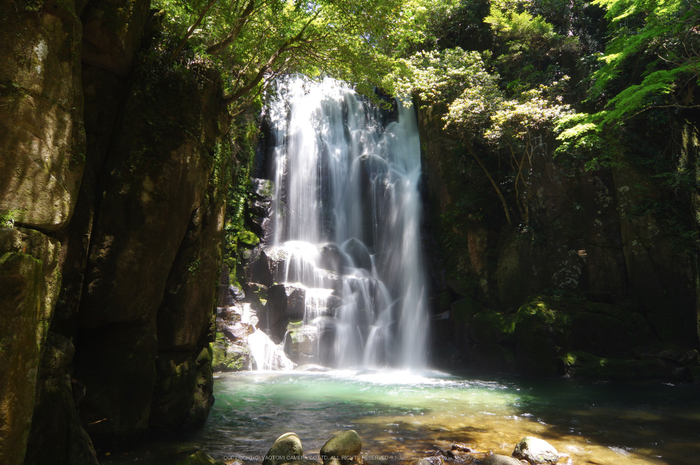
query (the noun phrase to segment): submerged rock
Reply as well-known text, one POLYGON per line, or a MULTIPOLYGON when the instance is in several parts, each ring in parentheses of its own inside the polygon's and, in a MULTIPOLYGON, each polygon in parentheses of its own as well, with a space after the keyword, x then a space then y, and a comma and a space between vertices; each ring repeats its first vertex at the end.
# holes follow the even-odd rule
POLYGON ((544 464, 556 464, 559 458, 559 455, 556 449, 547 442, 541 439, 533 437, 524 437, 516 446, 512 455, 517 458, 525 460, 531 464, 535 465, 544 464))
POLYGON ((262 465, 280 465, 286 463, 304 461, 303 454, 303 449, 301 441, 297 434, 292 432, 288 432, 280 436, 271 447, 265 456, 262 465))
POLYGON ((332 437, 320 450, 320 454, 326 464, 330 463, 333 458, 340 460, 341 463, 350 463, 356 460, 356 458, 361 453, 362 447, 362 443, 360 438, 356 431, 352 430, 347 430, 332 437))
POLYGON ((484 461, 484 465, 523 465, 523 462, 515 458, 496 454, 492 454, 485 457, 484 461))

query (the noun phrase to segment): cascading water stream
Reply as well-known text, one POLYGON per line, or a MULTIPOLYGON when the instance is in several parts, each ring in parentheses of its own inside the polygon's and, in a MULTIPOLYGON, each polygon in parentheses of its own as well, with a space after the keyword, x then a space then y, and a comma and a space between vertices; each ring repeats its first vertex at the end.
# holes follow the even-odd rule
POLYGON ((319 343, 317 360, 341 368, 393 366, 407 368, 425 367, 427 328, 425 281, 421 248, 420 147, 414 108, 397 100, 394 119, 364 100, 346 85, 330 79, 315 84, 297 77, 278 82, 276 98, 269 102, 267 111, 271 127, 270 138, 273 172, 269 176, 275 183, 273 208, 271 248, 286 259, 278 272, 277 281, 281 283, 299 283, 305 287, 306 303, 304 329, 316 328, 319 343))

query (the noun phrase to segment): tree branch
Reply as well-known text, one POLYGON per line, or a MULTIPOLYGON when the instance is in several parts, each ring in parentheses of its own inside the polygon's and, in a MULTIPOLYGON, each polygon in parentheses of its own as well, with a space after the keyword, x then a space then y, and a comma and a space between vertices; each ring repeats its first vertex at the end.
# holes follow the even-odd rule
POLYGON ((316 19, 320 14, 321 10, 319 8, 315 13, 296 35, 284 42, 270 57, 265 64, 263 64, 253 78, 249 82, 233 93, 228 97, 225 98, 224 102, 228 105, 230 105, 247 93, 260 83, 263 79, 265 75, 280 57, 285 52, 290 49, 293 44, 302 41, 304 32, 316 19))
POLYGON ((234 27, 226 38, 221 41, 210 46, 206 50, 208 54, 216 55, 221 52, 229 45, 237 39, 241 31, 250 18, 250 17, 254 10, 255 6, 255 0, 250 0, 237 20, 234 27))
POLYGON ((199 26, 209 10, 217 0, 210 0, 208 4, 205 7, 200 13, 196 21, 187 30, 185 35, 171 55, 170 60, 174 60, 180 53, 187 41, 193 33, 195 29, 199 26))
POLYGON ((504 211, 508 225, 512 227, 512 221, 506 199, 485 165, 482 161, 476 154, 470 144, 466 144, 467 150, 477 162, 484 172, 488 178, 495 190, 503 206, 504 211))

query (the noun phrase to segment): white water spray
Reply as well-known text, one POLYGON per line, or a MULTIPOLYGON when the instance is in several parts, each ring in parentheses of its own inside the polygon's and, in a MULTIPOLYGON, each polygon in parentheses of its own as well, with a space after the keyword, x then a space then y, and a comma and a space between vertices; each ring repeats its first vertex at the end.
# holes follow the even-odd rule
POLYGON ((331 333, 326 339, 320 336, 320 349, 329 363, 340 368, 393 366, 419 369, 425 367, 427 340, 426 291, 420 232, 421 201, 418 189, 421 175, 419 139, 414 109, 397 100, 396 120, 385 123, 386 114, 365 101, 344 84, 328 79, 320 83, 311 83, 298 78, 291 78, 278 84, 278 97, 268 105, 274 172, 271 177, 275 182, 272 247, 283 250, 287 260, 276 281, 283 283, 300 283, 307 288, 304 325, 318 325, 321 334, 331 333))

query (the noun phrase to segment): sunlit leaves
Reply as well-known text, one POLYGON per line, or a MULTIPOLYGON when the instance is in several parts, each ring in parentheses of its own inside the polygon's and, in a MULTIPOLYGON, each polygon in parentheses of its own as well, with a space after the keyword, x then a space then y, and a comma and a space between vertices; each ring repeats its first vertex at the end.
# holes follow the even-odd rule
MULTIPOLYGON (((364 91, 383 82, 383 77, 391 70, 396 68, 396 52, 421 37, 422 19, 428 5, 435 0, 196 0, 157 0, 158 5, 170 13, 169 28, 173 35, 182 37, 181 43, 187 42, 189 51, 214 60, 226 78, 228 103, 240 107, 245 106, 280 74, 300 72, 311 76, 329 75, 358 85, 364 91)), ((180 54, 177 48, 173 55, 180 54)))
POLYGON ((522 140, 533 131, 540 133, 550 131, 557 120, 571 113, 569 106, 562 103, 558 97, 549 95, 552 88, 541 85, 531 89, 527 89, 509 98, 499 86, 499 76, 487 70, 481 54, 474 51, 467 52, 457 48, 439 51, 419 52, 406 61, 409 75, 399 80, 403 92, 416 92, 423 106, 437 108, 441 111, 445 129, 465 140, 481 140, 495 145, 506 144, 514 140, 522 140))
POLYGON ((425 105, 448 104, 460 96, 464 90, 468 88, 489 89, 489 94, 497 91, 497 77, 486 72, 482 57, 477 51, 466 52, 459 48, 439 51, 418 52, 405 61, 410 74, 398 80, 398 89, 405 93, 418 92, 425 105))
POLYGON ((547 40, 553 38, 555 33, 552 25, 548 23, 540 16, 532 16, 528 11, 523 11, 519 13, 511 10, 503 10, 492 4, 489 16, 484 19, 503 40, 547 40))
POLYGON ((564 116, 559 119, 555 128, 558 133, 558 139, 560 143, 554 154, 584 155, 592 161, 592 166, 597 165, 607 145, 601 131, 601 127, 600 123, 601 115, 596 114, 578 113, 574 113, 564 116))
POLYGON ((610 110, 603 119, 604 124, 618 124, 621 120, 659 103, 655 98, 670 94, 677 86, 687 83, 691 77, 697 79, 700 75, 700 3, 696 0, 597 0, 597 4, 607 7, 607 17, 613 25, 613 36, 601 60, 605 64, 593 76, 594 83, 590 92, 593 98, 602 97, 621 76, 627 63, 633 59, 637 62, 641 59, 648 63, 641 74, 642 81, 626 83, 622 91, 608 100, 607 105, 610 110))
POLYGON ((559 126, 561 132, 558 137, 561 143, 558 152, 585 152, 595 165, 605 160, 608 147, 614 143, 614 134, 630 119, 653 107, 675 107, 679 109, 692 105, 692 89, 700 75, 700 3, 696 0, 597 0, 596 3, 607 8, 606 18, 611 22, 611 38, 604 53, 599 59, 602 65, 591 77, 592 85, 589 92, 589 101, 599 103, 604 110, 561 120, 559 126))
POLYGON ((555 124, 562 118, 572 113, 569 105, 563 104, 556 99, 546 98, 547 89, 542 86, 523 93, 518 98, 504 101, 491 118, 492 124, 490 128, 485 134, 486 139, 498 141, 507 139, 524 141, 533 133, 541 136, 552 131, 555 124))

